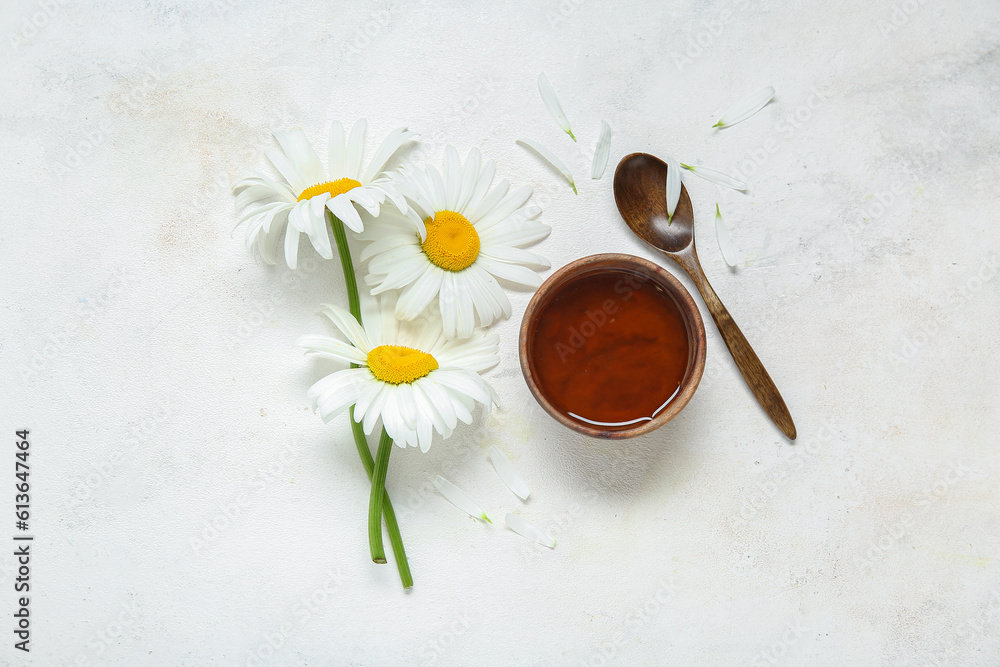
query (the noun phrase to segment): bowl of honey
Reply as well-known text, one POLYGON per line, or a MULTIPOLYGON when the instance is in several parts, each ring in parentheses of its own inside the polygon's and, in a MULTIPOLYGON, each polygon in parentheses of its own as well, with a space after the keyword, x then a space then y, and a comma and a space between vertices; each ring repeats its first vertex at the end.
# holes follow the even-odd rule
POLYGON ((650 432, 674 418, 691 399, 703 374, 706 349, 705 327, 698 308, 690 293, 671 273, 647 260, 627 254, 601 254, 581 258, 559 269, 536 291, 525 313, 520 331, 519 349, 522 372, 535 399, 555 420, 576 431, 596 438, 629 438, 650 432))

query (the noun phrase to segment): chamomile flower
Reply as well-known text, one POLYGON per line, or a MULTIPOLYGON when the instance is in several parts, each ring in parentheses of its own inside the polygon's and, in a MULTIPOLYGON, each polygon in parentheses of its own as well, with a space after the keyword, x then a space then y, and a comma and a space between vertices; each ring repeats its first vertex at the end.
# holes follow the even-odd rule
POLYGON ((411 322, 436 300, 439 304, 445 339, 470 337, 478 321, 484 327, 511 314, 511 304, 497 279, 535 290, 543 281, 535 270, 549 268, 549 261, 522 248, 547 237, 551 228, 535 220, 541 211, 536 207, 523 207, 533 190, 525 186, 509 194, 506 179, 490 190, 495 168, 493 160, 481 164, 480 152, 473 148, 463 165, 454 147, 446 147, 443 175, 431 166, 424 171, 408 170, 394 176, 399 192, 406 197, 410 210, 406 216, 386 208, 376 224, 370 224, 358 238, 371 243, 362 250, 360 260, 368 261, 366 281, 375 295, 392 290, 401 290, 394 309, 397 318, 411 322))
POLYGON ((355 203, 376 217, 387 197, 405 211, 406 201, 395 191, 388 176, 382 173, 385 164, 400 147, 416 135, 405 128, 395 129, 381 144, 365 171, 360 170, 367 123, 363 118, 355 123, 346 142, 342 124, 335 120, 330 133, 328 170, 324 168, 301 128, 274 133, 281 150, 270 148, 264 152, 283 180, 275 179, 259 174, 242 180, 234 186, 237 209, 252 204, 263 204, 244 214, 239 223, 248 222, 247 247, 258 248, 266 263, 274 264, 278 246, 283 237, 285 258, 289 268, 296 269, 300 234, 306 234, 315 250, 325 259, 332 259, 333 253, 324 209, 328 209, 353 231, 360 231, 364 228, 355 203))
POLYGON ((396 296, 394 292, 383 295, 377 304, 371 296, 363 302, 363 328, 349 312, 335 305, 326 305, 324 312, 348 341, 320 335, 304 336, 297 343, 308 351, 359 366, 334 372, 315 383, 307 392, 314 407, 326 422, 355 405, 354 417, 369 435, 380 417, 389 436, 400 446, 412 445, 428 451, 435 431, 446 439, 451 436, 459 421, 470 424, 476 403, 482 404, 487 411, 498 400, 494 390, 478 375, 498 363, 498 336, 481 334, 465 339, 447 340, 443 337, 440 317, 432 311, 415 322, 400 322, 395 318, 396 296))

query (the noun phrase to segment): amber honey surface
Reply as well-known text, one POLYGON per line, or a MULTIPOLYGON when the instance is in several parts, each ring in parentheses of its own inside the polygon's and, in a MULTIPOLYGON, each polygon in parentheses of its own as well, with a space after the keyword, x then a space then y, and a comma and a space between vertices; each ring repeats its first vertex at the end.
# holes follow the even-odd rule
POLYGON ((537 385, 556 409, 584 424, 611 429, 626 428, 650 419, 667 405, 676 393, 685 374, 689 359, 688 339, 682 314, 674 299, 660 286, 645 276, 618 269, 605 269, 583 274, 562 285, 541 310, 530 343, 529 353, 533 359, 537 385))

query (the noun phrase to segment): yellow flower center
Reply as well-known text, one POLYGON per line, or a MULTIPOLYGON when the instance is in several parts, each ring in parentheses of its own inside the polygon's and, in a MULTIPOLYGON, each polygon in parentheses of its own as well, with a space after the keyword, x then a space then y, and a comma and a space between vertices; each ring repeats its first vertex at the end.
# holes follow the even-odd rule
POLYGON ((405 383, 411 383, 427 375, 438 368, 439 364, 433 356, 424 352, 404 346, 388 345, 381 345, 371 350, 367 356, 367 363, 369 368, 378 380, 395 385, 405 383))
POLYGON ((480 249, 480 238, 473 225, 461 214, 450 211, 438 211, 433 218, 428 218, 424 221, 427 232, 426 240, 422 244, 423 250, 433 264, 450 271, 460 271, 471 265, 477 259, 480 249))
POLYGON ((331 198, 335 197, 361 185, 357 180, 345 177, 335 180, 314 185, 307 188, 299 195, 297 201, 307 200, 325 192, 330 194, 331 198))

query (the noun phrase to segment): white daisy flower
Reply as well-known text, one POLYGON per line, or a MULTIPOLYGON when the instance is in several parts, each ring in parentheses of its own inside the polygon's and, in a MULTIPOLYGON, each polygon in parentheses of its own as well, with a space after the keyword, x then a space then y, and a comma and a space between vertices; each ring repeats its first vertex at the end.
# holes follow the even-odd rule
POLYGON ((368 262, 366 282, 373 287, 373 294, 401 289, 395 311, 396 318, 412 321, 437 299, 446 339, 469 337, 475 329, 476 319, 484 327, 511 314, 511 305, 497 279, 535 290, 543 282, 535 270, 550 268, 549 261, 522 248, 548 237, 550 227, 534 220, 541 212, 537 206, 523 207, 533 190, 525 186, 507 195, 509 184, 505 179, 490 191, 495 168, 493 160, 481 165, 480 151, 472 149, 463 166, 455 147, 446 147, 443 175, 431 166, 424 171, 411 170, 398 174, 395 179, 400 193, 406 197, 411 209, 406 216, 387 210, 358 237, 371 243, 361 251, 360 260, 368 262))
POLYGON ((255 203, 263 204, 243 215, 238 224, 248 222, 247 247, 258 248, 266 263, 274 264, 283 228, 285 260, 290 268, 296 269, 299 235, 305 233, 318 253, 325 259, 332 259, 333 252, 324 210, 328 209, 350 229, 361 232, 363 225, 355 204, 359 205, 374 216, 378 216, 381 204, 388 198, 405 211, 406 201, 395 192, 390 180, 382 171, 386 163, 401 146, 417 135, 405 128, 397 128, 383 141, 365 171, 360 170, 367 122, 362 118, 355 123, 346 142, 342 124, 335 120, 330 133, 328 171, 324 168, 300 127, 274 134, 281 150, 270 148, 265 151, 267 158, 284 179, 279 181, 260 174, 239 181, 234 187, 237 209, 255 203))
POLYGON ((480 334, 466 339, 447 340, 443 337, 440 317, 432 312, 418 322, 400 322, 395 317, 396 293, 389 293, 376 300, 363 294, 363 328, 349 312, 335 305, 326 305, 323 313, 332 320, 348 342, 325 336, 313 335, 302 337, 297 344, 311 352, 359 366, 337 371, 317 381, 308 391, 313 406, 327 423, 354 404, 354 417, 369 435, 380 416, 387 434, 400 446, 412 445, 428 451, 435 431, 445 438, 449 438, 459 421, 470 424, 476 403, 481 403, 487 411, 498 401, 496 393, 478 374, 498 364, 498 336, 480 334))

